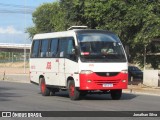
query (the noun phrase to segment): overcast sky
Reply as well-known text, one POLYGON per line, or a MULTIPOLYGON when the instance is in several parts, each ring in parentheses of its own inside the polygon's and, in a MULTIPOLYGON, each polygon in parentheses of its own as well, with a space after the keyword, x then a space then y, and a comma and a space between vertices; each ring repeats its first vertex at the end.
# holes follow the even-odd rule
POLYGON ((30 26, 33 26, 32 19, 32 13, 36 8, 37 7, 42 4, 48 2, 53 2, 57 0, 0 0, 0 43, 10 43, 23 44, 24 42, 26 43, 30 43, 30 39, 29 41, 28 36, 27 34, 25 38, 25 33, 24 33, 26 28, 30 26), (26 12, 29 14, 24 14, 25 8, 26 5, 26 12), (25 39, 26 37, 26 41, 25 39))

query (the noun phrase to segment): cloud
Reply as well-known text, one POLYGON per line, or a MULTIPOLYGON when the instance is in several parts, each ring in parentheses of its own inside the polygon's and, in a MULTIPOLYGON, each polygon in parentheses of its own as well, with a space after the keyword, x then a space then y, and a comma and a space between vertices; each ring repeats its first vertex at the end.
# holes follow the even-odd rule
POLYGON ((23 32, 15 29, 13 26, 7 26, 6 28, 2 27, 0 27, 0 34, 23 34, 23 32))
POLYGON ((0 43, 4 43, 15 44, 25 44, 23 43, 30 44, 31 42, 31 40, 27 38, 29 38, 29 35, 26 33, 22 33, 24 34, 6 34, 8 35, 4 34, 0 34, 0 43))

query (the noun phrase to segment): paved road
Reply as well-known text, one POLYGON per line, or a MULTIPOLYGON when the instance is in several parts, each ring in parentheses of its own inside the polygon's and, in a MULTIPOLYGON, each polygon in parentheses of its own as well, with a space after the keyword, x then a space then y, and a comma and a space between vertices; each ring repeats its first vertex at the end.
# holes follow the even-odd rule
POLYGON ((66 92, 60 92, 55 95, 57 96, 52 96, 44 97, 40 94, 39 89, 39 87, 35 85, 27 83, 16 83, 6 82, 0 81, 0 111, 85 111, 136 111, 159 111, 160 109, 160 97, 158 96, 137 95, 131 94, 123 94, 122 99, 120 100, 111 100, 111 99, 110 95, 89 95, 79 101, 71 101, 66 92))

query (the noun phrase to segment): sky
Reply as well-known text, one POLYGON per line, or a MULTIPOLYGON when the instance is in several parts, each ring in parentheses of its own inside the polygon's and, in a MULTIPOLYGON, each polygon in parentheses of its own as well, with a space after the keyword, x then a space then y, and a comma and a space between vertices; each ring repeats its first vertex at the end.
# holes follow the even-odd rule
POLYGON ((32 12, 35 11, 36 8, 44 3, 49 3, 57 1, 55 0, 0 0, 0 44, 8 43, 15 44, 30 44, 31 42, 31 41, 28 36, 29 35, 25 33, 26 28, 30 27, 34 25, 32 21, 32 12), (24 14, 25 9, 25 7, 28 14, 24 14))

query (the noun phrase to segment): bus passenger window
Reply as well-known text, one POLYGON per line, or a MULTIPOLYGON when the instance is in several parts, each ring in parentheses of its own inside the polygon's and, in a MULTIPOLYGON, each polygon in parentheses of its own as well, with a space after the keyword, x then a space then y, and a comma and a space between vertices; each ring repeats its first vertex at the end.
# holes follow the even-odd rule
POLYGON ((76 60, 75 50, 75 46, 73 38, 68 38, 67 42, 68 42, 67 51, 66 55, 67 53, 67 58, 72 60, 76 60))
POLYGON ((47 57, 48 51, 48 46, 49 40, 42 40, 41 46, 40 57, 47 57))
POLYGON ((63 58, 72 59, 70 60, 75 60, 75 51, 73 38, 69 37, 70 38, 63 38, 59 40, 59 45, 58 52, 57 56, 58 54, 58 57, 63 58))
POLYGON ((63 38, 59 40, 59 43, 58 52, 57 56, 61 58, 65 58, 66 56, 67 45, 68 45, 66 38, 63 38))
POLYGON ((33 43, 32 51, 31 56, 31 57, 35 58, 38 57, 39 47, 39 41, 37 40, 36 39, 33 43))
POLYGON ((49 53, 49 57, 55 57, 57 53, 58 41, 57 37, 56 39, 52 39, 51 41, 51 45, 50 48, 51 46, 49 53))

